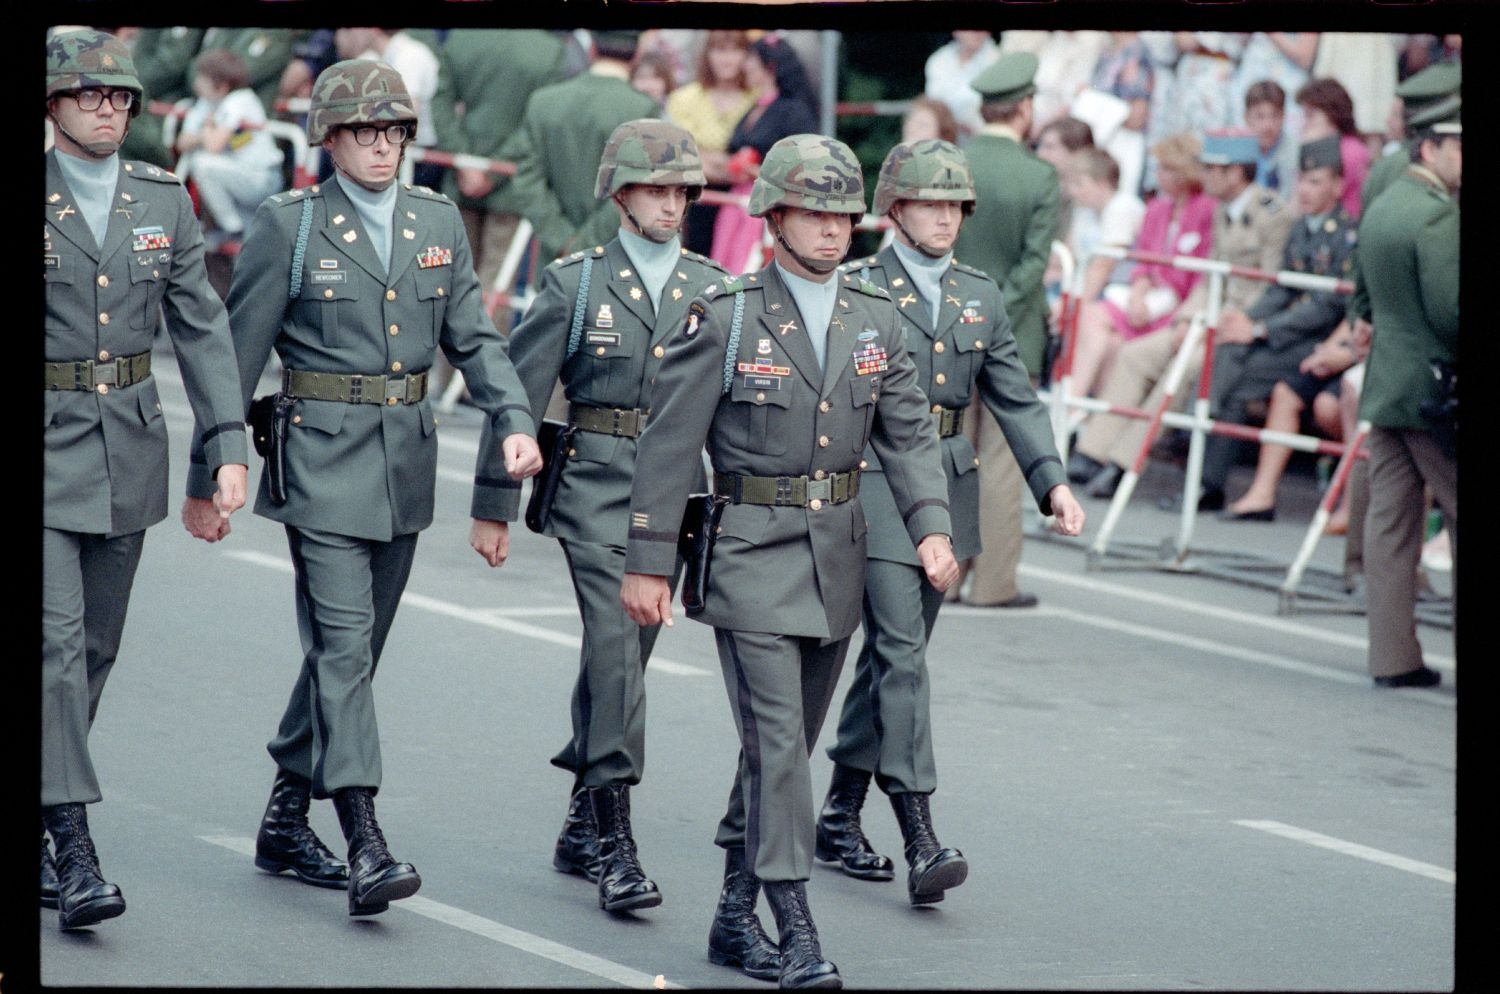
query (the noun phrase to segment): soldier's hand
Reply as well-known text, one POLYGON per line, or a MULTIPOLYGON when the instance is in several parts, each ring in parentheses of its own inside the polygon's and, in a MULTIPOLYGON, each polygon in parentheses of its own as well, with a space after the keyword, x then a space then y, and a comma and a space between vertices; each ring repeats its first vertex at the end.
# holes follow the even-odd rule
POLYGON ((543 463, 542 455, 535 439, 523 433, 516 433, 504 438, 502 449, 507 472, 513 479, 522 480, 535 475, 541 470, 543 463))
POLYGON ((494 181, 488 172, 482 169, 470 168, 461 168, 456 170, 456 178, 458 187, 463 195, 476 199, 487 196, 494 187, 494 181))
POLYGON ((1051 528, 1058 534, 1066 536, 1076 536, 1081 534, 1085 521, 1085 513, 1067 485, 1059 484, 1048 493, 1053 514, 1051 528))
POLYGON ((644 627, 659 624, 672 627, 673 623, 671 590, 666 578, 662 576, 627 572, 624 576, 620 595, 622 606, 634 622, 644 627))
POLYGON ((509 539, 508 524, 504 522, 477 518, 472 521, 470 536, 470 545, 492 568, 502 565, 508 556, 508 547, 509 539))
POLYGON ((934 588, 940 592, 945 592, 959 577, 959 566, 953 554, 951 542, 948 536, 940 533, 933 533, 924 537, 917 548, 918 553, 927 578, 934 588))
POLYGON ((229 519, 220 515, 214 501, 208 498, 187 497, 184 502, 181 515, 185 529, 194 537, 210 543, 216 542, 228 535, 230 531, 229 519))
POLYGON ((216 475, 218 488, 213 497, 213 504, 222 519, 227 520, 231 514, 245 505, 247 488, 247 467, 242 464, 225 464, 220 467, 216 475))

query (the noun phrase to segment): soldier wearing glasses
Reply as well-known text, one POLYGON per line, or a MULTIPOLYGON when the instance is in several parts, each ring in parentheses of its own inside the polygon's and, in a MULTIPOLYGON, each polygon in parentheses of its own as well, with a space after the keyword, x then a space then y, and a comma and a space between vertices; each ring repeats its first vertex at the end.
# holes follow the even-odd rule
POLYGON ((152 367, 152 341, 163 312, 194 414, 203 518, 219 529, 244 501, 247 456, 230 334, 223 305, 206 280, 202 236, 188 197, 175 175, 145 163, 121 161, 118 152, 133 117, 141 111, 142 88, 123 42, 95 30, 74 30, 53 35, 46 47, 47 111, 56 145, 46 156, 45 237, 42 746, 41 904, 58 909, 62 929, 81 928, 122 914, 126 906, 119 887, 103 880, 84 809, 102 798, 87 742, 106 679, 116 659, 145 529, 167 516, 168 439, 152 367), (56 846, 55 867, 46 834, 56 846))
MULTIPOLYGON (((371 683, 413 560, 419 532, 432 522, 437 455, 436 420, 427 396, 427 375, 439 347, 464 376, 503 453, 480 459, 504 466, 499 476, 476 474, 471 545, 493 567, 507 558, 508 534, 502 511, 505 498, 541 466, 528 404, 502 339, 485 313, 459 211, 441 194, 395 182, 403 147, 415 135, 416 113, 399 73, 373 60, 346 60, 324 70, 313 87, 308 140, 330 156, 337 174, 324 184, 272 196, 261 205, 248 231, 227 298, 246 406, 274 347, 284 368, 280 393, 286 408, 283 489, 276 494, 264 472, 255 513, 284 523, 296 574, 296 604, 305 657, 276 737, 267 745, 278 769, 256 846, 256 865, 271 872, 290 871, 309 884, 347 888, 350 915, 374 915, 417 890, 421 880, 412 865, 393 859, 375 817, 373 799, 381 783, 381 760, 371 683), (310 797, 332 798, 350 848, 347 871, 315 835, 305 820, 310 797)), ((199 499, 189 515, 194 530, 211 538, 219 526, 199 499)), ((189 485, 206 497, 206 477, 194 465, 189 485)))

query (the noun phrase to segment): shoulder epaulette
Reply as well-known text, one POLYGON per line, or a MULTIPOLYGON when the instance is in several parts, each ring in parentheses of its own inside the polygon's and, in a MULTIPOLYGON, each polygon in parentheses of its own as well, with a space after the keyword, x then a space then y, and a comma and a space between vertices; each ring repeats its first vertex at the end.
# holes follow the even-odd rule
POLYGON ((860 292, 873 297, 885 299, 890 299, 888 292, 873 282, 862 277, 855 278, 845 275, 845 281, 856 285, 860 292))
POLYGON ((550 268, 559 269, 565 268, 576 264, 582 261, 588 253, 581 251, 576 251, 565 256, 559 258, 550 263, 550 268))
POLYGON ((433 200, 438 202, 449 203, 453 202, 447 196, 426 186, 409 184, 405 184, 405 189, 412 195, 421 199, 433 200))
POLYGON ((982 270, 967 264, 954 260, 952 263, 952 268, 970 275, 991 282, 995 282, 989 274, 982 270))
POLYGON ((124 164, 123 169, 134 178, 139 179, 171 184, 180 184, 181 180, 178 176, 170 171, 144 161, 129 161, 124 164))
POLYGON ((682 257, 693 261, 722 273, 728 274, 728 270, 720 263, 716 260, 683 247, 680 251, 682 257))
POLYGON ((321 187, 318 183, 308 187, 297 188, 272 195, 267 199, 271 204, 278 205, 299 204, 308 199, 321 197, 321 187))
POLYGON ((723 293, 735 293, 742 292, 746 287, 746 276, 739 276, 727 275, 719 282, 723 293))

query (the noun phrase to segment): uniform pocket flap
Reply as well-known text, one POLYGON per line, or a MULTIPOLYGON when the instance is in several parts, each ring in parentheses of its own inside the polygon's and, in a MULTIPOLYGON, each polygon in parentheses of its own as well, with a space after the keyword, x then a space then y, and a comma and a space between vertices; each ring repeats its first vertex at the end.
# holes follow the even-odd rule
POLYGON ((867 406, 878 402, 879 388, 882 377, 878 375, 870 375, 868 376, 855 376, 850 378, 851 401, 855 407, 867 406))
POLYGON ((749 504, 729 504, 724 507, 718 530, 718 538, 736 538, 753 545, 757 545, 762 541, 773 510, 768 506, 749 504))
POLYGON ((977 465, 976 453, 968 438, 961 434, 942 440, 943 444, 944 456, 955 476, 961 476, 976 469, 977 465))
POLYGON ((44 254, 45 272, 45 283, 70 284, 74 282, 74 274, 73 260, 70 256, 48 252, 44 254))
POLYGON ((783 409, 789 408, 791 401, 791 391, 786 388, 783 377, 760 377, 750 374, 737 374, 731 393, 732 400, 758 406, 776 406, 783 409))
POLYGON ((336 434, 340 431, 347 412, 348 405, 335 401, 300 400, 292 416, 292 426, 305 429, 311 428, 330 435, 336 434))
POLYGON ((416 293, 418 298, 424 300, 439 298, 445 298, 451 294, 451 265, 417 270, 415 274, 416 293))

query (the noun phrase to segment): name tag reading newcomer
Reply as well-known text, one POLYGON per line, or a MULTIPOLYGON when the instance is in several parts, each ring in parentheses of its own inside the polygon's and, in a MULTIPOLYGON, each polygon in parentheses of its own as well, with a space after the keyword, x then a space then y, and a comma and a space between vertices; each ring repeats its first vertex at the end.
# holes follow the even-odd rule
POLYGON ((311 281, 314 283, 345 283, 347 280, 347 273, 343 271, 335 271, 333 272, 315 272, 311 273, 311 281))

